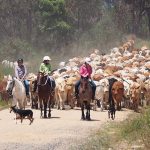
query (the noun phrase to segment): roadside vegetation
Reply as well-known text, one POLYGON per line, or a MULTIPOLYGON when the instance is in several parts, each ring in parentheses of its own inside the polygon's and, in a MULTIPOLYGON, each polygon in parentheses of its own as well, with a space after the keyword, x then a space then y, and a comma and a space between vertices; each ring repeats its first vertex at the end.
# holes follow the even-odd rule
POLYGON ((129 116, 128 119, 124 120, 124 121, 119 123, 115 123, 112 121, 111 121, 103 126, 102 130, 99 130, 94 133, 87 139, 83 140, 84 143, 82 145, 78 146, 78 149, 83 150, 109 150, 107 149, 114 150, 121 150, 119 149, 126 150, 132 149, 145 150, 149 150, 150 148, 150 108, 146 108, 141 114, 136 114, 134 113, 129 116))

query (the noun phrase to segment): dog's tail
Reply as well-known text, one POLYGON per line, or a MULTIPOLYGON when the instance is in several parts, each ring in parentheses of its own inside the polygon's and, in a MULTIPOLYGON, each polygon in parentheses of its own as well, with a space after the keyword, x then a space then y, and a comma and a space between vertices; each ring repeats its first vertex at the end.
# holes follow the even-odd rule
POLYGON ((33 118, 33 111, 30 112, 30 117, 33 118))

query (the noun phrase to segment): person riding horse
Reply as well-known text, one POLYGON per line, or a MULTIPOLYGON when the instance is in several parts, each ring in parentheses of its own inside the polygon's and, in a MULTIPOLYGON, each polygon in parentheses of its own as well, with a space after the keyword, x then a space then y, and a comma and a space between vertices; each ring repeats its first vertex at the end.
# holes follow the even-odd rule
POLYGON ((27 98, 29 98, 29 84, 28 80, 25 79, 27 74, 27 70, 25 65, 23 63, 23 59, 21 58, 17 60, 17 64, 19 65, 16 65, 15 70, 15 77, 21 81, 22 81, 25 87, 26 93, 27 98))
MULTIPOLYGON (((49 76, 51 72, 51 67, 50 60, 51 60, 49 56, 44 56, 43 58, 43 62, 41 64, 39 69, 39 73, 41 73, 47 75, 48 75, 48 81, 47 81, 50 85, 50 86, 52 89, 53 91, 55 87, 55 83, 54 79, 50 76, 49 76)), ((37 80, 35 83, 33 92, 35 92, 37 88, 37 83, 38 85, 37 80)))
MULTIPOLYGON (((95 96, 96 87, 95 83, 91 80, 92 68, 90 64, 88 63, 92 60, 91 59, 87 57, 88 58, 85 58, 84 64, 81 66, 79 71, 82 79, 83 77, 87 77, 87 79, 89 79, 90 84, 92 88, 92 100, 94 100, 95 96)), ((79 88, 81 81, 80 82, 81 79, 80 80, 76 82, 75 87, 75 96, 77 100, 79 97, 79 88)))

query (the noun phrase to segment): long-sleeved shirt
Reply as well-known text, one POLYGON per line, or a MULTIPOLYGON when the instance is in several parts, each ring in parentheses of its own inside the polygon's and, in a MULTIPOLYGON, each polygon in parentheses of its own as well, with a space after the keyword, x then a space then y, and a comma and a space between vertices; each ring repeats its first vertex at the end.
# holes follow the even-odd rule
POLYGON ((49 64, 41 63, 39 70, 39 72, 44 73, 48 75, 51 73, 51 65, 49 64))
POLYGON ((80 70, 79 71, 81 76, 86 77, 88 76, 90 79, 92 72, 92 67, 89 65, 87 65, 83 64, 80 68, 80 70))
POLYGON ((24 65, 18 66, 18 64, 15 68, 15 75, 18 79, 22 79, 26 77, 25 76, 27 75, 27 70, 25 66, 24 65))

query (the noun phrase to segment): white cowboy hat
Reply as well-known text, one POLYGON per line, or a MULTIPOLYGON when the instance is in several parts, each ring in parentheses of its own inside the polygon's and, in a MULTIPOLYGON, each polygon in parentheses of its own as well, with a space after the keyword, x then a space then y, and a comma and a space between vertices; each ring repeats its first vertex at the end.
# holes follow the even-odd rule
POLYGON ((44 56, 43 59, 43 61, 50 60, 51 60, 49 56, 44 56))
POLYGON ((88 57, 87 57, 83 60, 87 63, 91 62, 91 59, 88 57))

